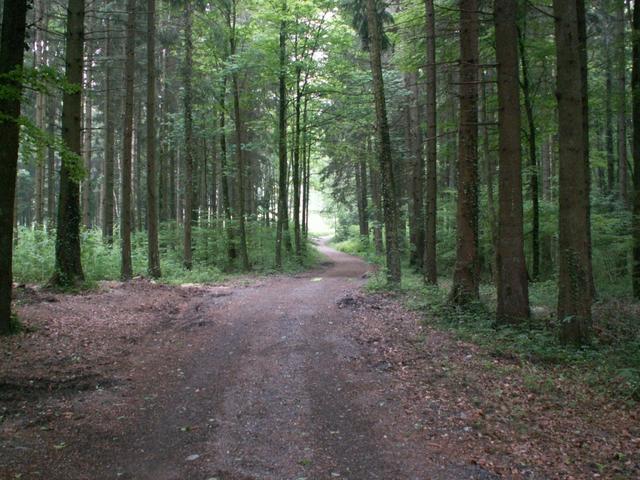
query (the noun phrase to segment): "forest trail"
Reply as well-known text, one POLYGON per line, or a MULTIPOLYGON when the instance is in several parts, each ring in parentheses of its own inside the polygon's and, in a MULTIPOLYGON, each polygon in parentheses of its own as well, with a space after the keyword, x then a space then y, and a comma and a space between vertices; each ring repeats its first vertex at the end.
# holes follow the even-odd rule
MULTIPOLYGON (((13 451, 5 436, 0 453, 15 457, 10 472, 18 473, 45 470, 47 479, 143 479, 166 480, 331 479, 404 480, 493 478, 478 468, 456 464, 456 458, 431 457, 423 436, 415 435, 414 419, 404 412, 402 390, 397 388, 383 362, 377 365, 366 359, 367 342, 358 342, 350 323, 354 312, 349 307, 369 267, 362 261, 320 244, 319 249, 327 258, 321 269, 292 277, 281 276, 242 285, 215 289, 189 299, 167 331, 156 332, 135 341, 129 359, 121 365, 113 387, 90 392, 57 408, 70 410, 66 418, 48 419, 48 426, 40 432, 35 428, 14 438, 13 451)), ((155 320, 169 324, 160 312, 155 320)))

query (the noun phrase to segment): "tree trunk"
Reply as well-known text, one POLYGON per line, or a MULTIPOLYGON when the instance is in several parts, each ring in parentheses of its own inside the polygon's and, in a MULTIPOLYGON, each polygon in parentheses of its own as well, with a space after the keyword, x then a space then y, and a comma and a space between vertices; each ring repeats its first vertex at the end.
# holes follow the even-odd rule
POLYGON ((367 20, 369 40, 369 48, 375 105, 380 168, 382 180, 382 192, 384 224, 385 226, 387 281, 390 285, 399 285, 401 280, 400 251, 398 229, 398 213, 396 191, 392 161, 390 136, 386 108, 384 87, 382 71, 382 39, 382 27, 379 23, 379 19, 377 14, 375 0, 366 0, 367 20))
POLYGON ((106 90, 104 111, 105 119, 105 151, 103 163, 103 182, 102 205, 102 230, 103 240, 110 244, 113 242, 114 208, 114 143, 115 143, 113 111, 114 106, 113 83, 113 68, 111 58, 113 54, 113 43, 111 29, 111 22, 107 18, 106 25, 107 32, 106 49, 106 57, 107 57, 105 69, 106 90))
POLYGON ((539 196, 539 181, 537 159, 537 138, 531 94, 529 72, 525 46, 526 30, 526 23, 521 28, 517 39, 520 52, 520 59, 522 71, 522 88, 527 119, 528 127, 529 167, 529 187, 532 205, 532 232, 531 239, 532 261, 532 270, 531 275, 534 280, 538 279, 540 271, 540 219, 539 196))
MULTIPOLYGON (((55 186, 56 182, 55 176, 56 170, 56 162, 55 149, 50 146, 48 150, 47 173, 47 222, 49 227, 55 226, 56 220, 55 199, 56 190, 55 186)), ((57 99, 51 95, 49 102, 49 122, 48 133, 53 136, 55 133, 55 127, 57 115, 57 99)))
POLYGON ((193 7, 192 0, 186 0, 184 14, 185 29, 184 33, 185 49, 185 61, 183 73, 184 93, 184 102, 185 154, 184 163, 185 171, 184 180, 185 184, 184 201, 184 216, 183 229, 184 233, 183 244, 183 262, 186 269, 192 269, 192 239, 193 205, 194 196, 193 187, 193 133, 192 96, 193 50, 192 25, 193 21, 193 7))
MULTIPOLYGON (((63 159, 60 172, 57 231, 55 254, 55 269, 51 284, 64 287, 74 286, 84 280, 81 262, 80 227, 81 218, 78 171, 82 165, 67 159, 63 159)), ((63 140, 67 148, 81 159, 82 107, 82 89, 85 4, 83 0, 69 0, 68 9, 66 43, 66 82, 79 87, 76 91, 65 91, 63 98, 62 125, 63 140)))
POLYGON ((155 36, 156 32, 155 19, 156 0, 147 0, 147 112, 147 137, 146 141, 147 153, 147 225, 148 247, 148 274, 155 279, 161 276, 159 248, 158 243, 158 206, 156 160, 156 127, 155 123, 156 107, 156 75, 155 36))
MULTIPOLYGON (((239 240, 239 252, 241 267, 242 271, 248 271, 250 268, 247 247, 246 233, 245 204, 245 156, 242 144, 242 123, 240 103, 240 86, 237 71, 234 70, 232 74, 234 111, 235 121, 235 151, 237 172, 236 175, 238 193, 237 197, 237 216, 239 240)), ((236 0, 231 0, 232 4, 232 18, 230 41, 230 53, 233 58, 236 53, 236 0)))
POLYGON ((635 2, 633 12, 633 28, 632 35, 633 49, 632 58, 633 62, 632 71, 632 105, 633 127, 633 187, 633 271, 632 276, 633 292, 635 299, 640 299, 640 2, 635 2))
POLYGON ((516 24, 517 16, 517 4, 511 0, 495 0, 496 49, 498 82, 499 155, 499 229, 497 255, 497 319, 499 323, 518 323, 529 317, 528 284, 524 250, 522 181, 521 174, 519 78, 518 73, 518 36, 516 24))
POLYGON ((12 269, 14 213, 20 127, 17 121, 19 116, 22 92, 22 83, 13 81, 5 75, 23 66, 27 0, 4 0, 0 46, 0 87, 11 91, 12 95, 0 99, 0 135, 3 143, 0 149, 0 334, 9 333, 11 329, 12 269))
MULTIPOLYGON (((35 63, 36 67, 42 67, 47 65, 47 58, 46 33, 48 27, 48 19, 47 6, 45 0, 37 0, 34 2, 35 10, 35 24, 36 28, 35 39, 35 63)), ((37 146, 37 154, 35 182, 35 223, 37 227, 41 227, 44 222, 44 196, 45 158, 46 148, 43 146, 37 146)), ((46 101, 47 95, 43 92, 36 92, 35 114, 36 126, 43 131, 47 128, 45 124, 46 114, 46 101)))
POLYGON ((424 260, 424 277, 427 284, 437 284, 437 164, 437 117, 436 90, 437 86, 436 67, 436 51, 435 16, 433 0, 425 0, 426 26, 427 33, 426 44, 426 87, 427 91, 426 110, 427 135, 426 144, 426 168, 427 172, 426 185, 425 245, 424 260))
POLYGON ((83 151, 84 167, 86 172, 86 176, 81 186, 82 200, 82 223, 85 228, 91 228, 90 213, 91 172, 92 160, 92 95, 91 91, 92 87, 92 74, 93 52, 87 41, 85 45, 87 52, 85 70, 85 79, 86 83, 84 95, 84 112, 83 119, 84 123, 83 140, 83 151))
POLYGON ((616 73, 617 93, 616 97, 617 129, 618 169, 619 197, 623 204, 627 205, 629 200, 628 187, 628 171, 626 119, 626 56, 625 23, 624 13, 625 7, 624 0, 616 0, 616 10, 615 25, 616 39, 615 43, 616 53, 616 73))
POLYGON ((408 76, 410 95, 409 109, 410 127, 409 132, 411 139, 410 145, 412 150, 411 155, 411 196, 409 204, 410 210, 410 229, 411 249, 410 264, 422 271, 423 263, 425 235, 424 204, 424 170, 425 164, 423 156, 423 141, 421 129, 420 100, 417 73, 413 72, 408 76))
MULTIPOLYGON (((287 127, 286 120, 287 110, 286 87, 286 23, 284 19, 280 23, 279 44, 279 106, 278 121, 279 148, 278 173, 279 177, 278 184, 278 206, 277 215, 275 265, 278 269, 282 268, 282 246, 285 234, 284 229, 286 224, 287 210, 287 149, 287 127)), ((282 14, 286 15, 286 2, 283 1, 282 10, 282 14)))
POLYGON ((132 277, 131 241, 132 219, 132 158, 133 136, 134 83, 135 69, 136 0, 127 0, 127 19, 125 53, 125 73, 124 84, 125 88, 123 136, 122 145, 121 188, 121 212, 120 216, 121 226, 121 276, 124 281, 132 277))
POLYGON ((589 169, 587 145, 588 137, 585 115, 587 111, 583 70, 585 58, 584 45, 580 23, 585 21, 583 0, 554 0, 555 29, 557 64, 557 92, 559 115, 559 142, 560 152, 559 197, 559 272, 558 319, 561 324, 561 340, 568 343, 584 343, 589 339, 591 331, 591 315, 592 293, 589 221, 589 169))
POLYGON ((300 259, 302 252, 301 225, 300 219, 301 177, 301 167, 300 163, 301 147, 300 137, 301 121, 301 87, 300 83, 301 79, 301 68, 299 64, 296 67, 296 79, 295 114, 294 137, 292 174, 293 192, 293 206, 294 228, 294 249, 296 258, 300 259))
POLYGON ((235 246, 235 240, 233 237, 233 229, 231 228, 232 216, 230 195, 229 188, 229 178, 227 160, 227 151, 225 126, 225 114, 226 78, 222 83, 219 102, 220 109, 219 114, 220 140, 221 183, 222 203, 226 223, 227 243, 227 252, 229 260, 232 261, 237 257, 237 252, 235 246))
POLYGON ((608 22, 603 25, 604 34, 605 78, 605 95, 604 99, 605 109, 605 144, 607 167, 607 172, 606 193, 610 195, 614 193, 615 187, 615 163, 614 158, 612 104, 613 88, 611 52, 611 43, 609 31, 610 25, 608 22))
POLYGON ((478 9, 477 0, 460 0, 460 96, 458 168, 457 236, 456 261, 450 298, 453 303, 466 304, 479 299, 478 217, 478 176, 477 153, 478 130, 477 119, 478 89, 478 9))

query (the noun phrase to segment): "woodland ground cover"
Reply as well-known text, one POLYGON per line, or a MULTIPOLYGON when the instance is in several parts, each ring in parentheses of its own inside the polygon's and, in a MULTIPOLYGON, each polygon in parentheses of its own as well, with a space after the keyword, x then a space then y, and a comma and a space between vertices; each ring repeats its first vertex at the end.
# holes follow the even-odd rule
MULTIPOLYGON (((459 308, 448 301, 452 282, 446 279, 451 272, 455 258, 454 232, 446 227, 448 219, 443 219, 439 240, 439 267, 444 279, 437 285, 426 285, 422 275, 409 265, 407 251, 403 263, 403 274, 400 290, 403 300, 408 307, 421 313, 426 324, 455 333, 460 338, 477 344, 495 356, 515 359, 532 367, 533 375, 530 381, 545 386, 549 378, 562 374, 587 387, 593 392, 635 406, 640 399, 640 334, 637 328, 637 320, 640 316, 640 305, 631 298, 629 262, 627 258, 630 235, 621 234, 628 226, 630 214, 607 203, 595 203, 593 214, 594 275, 599 296, 593 307, 594 337, 591 344, 580 347, 563 345, 558 338, 559 323, 555 313, 557 294, 555 272, 547 271, 542 279, 530 283, 531 318, 522 325, 497 326, 495 321, 496 289, 491 280, 489 260, 492 254, 489 234, 482 236, 480 247, 484 253, 483 274, 479 301, 467 308, 459 308)), ((340 251, 360 256, 381 267, 369 281, 368 288, 372 292, 389 291, 384 275, 384 257, 376 253, 374 243, 361 239, 357 227, 348 225, 350 216, 344 215, 338 225, 333 243, 340 251)), ((550 230, 557 219, 554 209, 550 208, 542 223, 542 231, 550 230)))

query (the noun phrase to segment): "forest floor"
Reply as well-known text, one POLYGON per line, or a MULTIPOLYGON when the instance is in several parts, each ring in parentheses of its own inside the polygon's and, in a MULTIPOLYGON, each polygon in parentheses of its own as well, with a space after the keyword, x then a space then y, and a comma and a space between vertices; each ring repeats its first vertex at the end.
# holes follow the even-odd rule
POLYGON ((407 480, 640 478, 640 422, 637 408, 619 405, 588 394, 527 382, 527 366, 507 358, 494 358, 480 348, 423 324, 421 316, 402 307, 399 299, 390 294, 366 294, 362 289, 369 267, 360 260, 320 245, 319 250, 328 258, 319 269, 299 275, 241 279, 222 285, 163 286, 144 280, 103 283, 97 291, 75 295, 51 293, 26 287, 19 292, 19 314, 29 331, 0 340, 0 479, 303 480, 330 479, 407 480))

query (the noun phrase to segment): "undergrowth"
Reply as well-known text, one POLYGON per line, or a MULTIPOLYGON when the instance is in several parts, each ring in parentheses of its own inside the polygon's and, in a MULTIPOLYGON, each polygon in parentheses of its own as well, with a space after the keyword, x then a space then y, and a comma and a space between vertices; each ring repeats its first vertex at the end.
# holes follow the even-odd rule
MULTIPOLYGON (((173 222, 161 225, 159 238, 162 276, 158 281, 170 284, 197 283, 218 283, 232 275, 240 273, 237 262, 228 260, 228 241, 225 233, 213 225, 206 227, 193 227, 193 267, 189 271, 183 264, 182 229, 173 222)), ((17 243, 14 249, 13 265, 15 282, 22 283, 46 284, 52 276, 55 260, 55 232, 40 229, 20 228, 17 243)), ((85 282, 82 289, 94 287, 99 280, 116 280, 120 278, 120 246, 117 234, 111 245, 104 242, 99 229, 81 231, 81 251, 85 282)), ((268 274, 277 272, 274 262, 275 242, 275 231, 258 223, 247 223, 248 250, 251 266, 251 273, 268 274)), ((132 235, 132 260, 134 276, 147 277, 147 241, 145 232, 137 232, 132 235)), ((319 253, 309 245, 300 261, 283 248, 283 267, 281 272, 292 273, 307 269, 319 263, 319 253)))
MULTIPOLYGON (((600 290, 600 296, 593 308, 594 336, 590 346, 578 348, 561 344, 558 339, 555 311, 557 285, 554 279, 530 283, 531 320, 522 326, 497 326, 495 322, 496 291, 493 285, 486 283, 481 284, 480 301, 466 308, 451 305, 448 301, 450 282, 444 280, 437 286, 426 286, 421 276, 405 262, 400 290, 402 299, 408 308, 424 313, 425 324, 454 333, 458 338, 479 345, 491 356, 510 359, 536 372, 536 381, 527 382, 538 386, 550 383, 549 373, 560 369, 564 377, 589 386, 599 393, 635 404, 640 398, 640 332, 637 327, 637 320, 640 316, 640 306, 625 296, 613 296, 611 292, 618 291, 610 285, 600 290)), ((383 264, 383 259, 372 254, 371 247, 352 238, 334 243, 335 248, 383 264)), ((368 280, 367 289, 373 292, 387 291, 385 274, 382 268, 368 280)), ((449 277, 449 273, 442 273, 441 278, 449 277)))

